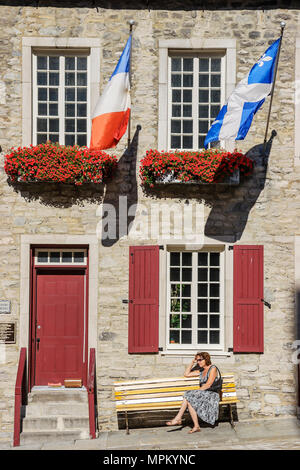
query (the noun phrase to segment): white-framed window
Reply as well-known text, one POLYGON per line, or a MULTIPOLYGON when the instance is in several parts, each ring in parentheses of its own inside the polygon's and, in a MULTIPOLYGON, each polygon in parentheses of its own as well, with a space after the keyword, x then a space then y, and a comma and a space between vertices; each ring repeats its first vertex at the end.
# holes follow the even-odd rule
POLYGON ((53 248, 49 249, 45 248, 36 248, 34 255, 34 264, 37 265, 62 266, 66 265, 83 266, 87 265, 87 250, 78 248, 77 249, 59 248, 53 248))
POLYGON ((205 248, 195 251, 180 250, 175 248, 167 251, 167 282, 166 315, 166 349, 171 350, 224 350, 224 321, 225 285, 224 249, 215 247, 211 249, 205 248))
POLYGON ((216 52, 206 53, 202 52, 196 53, 185 53, 181 51, 170 51, 168 59, 169 81, 168 92, 169 96, 168 101, 169 105, 168 112, 168 145, 169 149, 196 150, 204 147, 204 141, 207 133, 212 123, 221 109, 221 105, 225 102, 225 53, 216 52))
POLYGON ((100 88, 100 43, 98 38, 61 38, 39 37, 23 37, 22 43, 22 145, 38 144, 48 140, 65 145, 89 145, 91 126, 91 112, 99 96, 100 88))
POLYGON ((38 50, 33 52, 33 92, 32 96, 33 112, 33 134, 32 139, 34 145, 48 141, 55 142, 65 145, 75 145, 86 146, 90 124, 90 98, 89 75, 90 59, 88 50, 53 50, 38 50))
MULTIPOLYGON (((158 150, 198 150, 203 148, 205 137, 212 123, 234 88, 236 81, 236 39, 172 39, 159 41, 159 105, 158 128, 158 150)), ((222 147, 226 147, 227 142, 221 142, 222 147)))

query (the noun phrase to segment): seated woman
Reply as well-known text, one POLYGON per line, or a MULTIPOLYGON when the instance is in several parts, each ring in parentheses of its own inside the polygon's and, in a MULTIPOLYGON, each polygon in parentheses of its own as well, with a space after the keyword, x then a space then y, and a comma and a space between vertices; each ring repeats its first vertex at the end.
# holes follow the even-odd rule
POLYGON ((200 375, 199 390, 193 390, 185 392, 182 405, 179 411, 173 420, 167 422, 167 426, 182 425, 181 419, 187 407, 192 418, 194 426, 188 433, 192 433, 201 431, 198 420, 199 416, 203 421, 213 425, 218 418, 219 410, 219 393, 217 392, 208 390, 216 379, 217 377, 217 367, 211 364, 211 359, 209 353, 206 352, 196 353, 195 357, 191 363, 186 369, 184 375, 186 377, 192 377, 200 375), (193 370, 197 363, 201 370, 193 370))

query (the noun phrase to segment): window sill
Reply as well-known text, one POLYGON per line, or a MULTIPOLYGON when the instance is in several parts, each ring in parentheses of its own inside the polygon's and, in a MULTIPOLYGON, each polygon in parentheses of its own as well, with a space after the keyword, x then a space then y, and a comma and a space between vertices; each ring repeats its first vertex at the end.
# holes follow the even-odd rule
MULTIPOLYGON (((184 350, 181 351, 177 350, 172 350, 174 351, 168 350, 163 350, 165 351, 160 351, 160 355, 163 356, 184 357, 190 357, 194 356, 197 351, 191 350, 190 351, 184 350)), ((224 357, 224 358, 233 356, 232 355, 232 353, 227 351, 213 351, 207 350, 212 357, 220 357, 220 358, 224 357)))

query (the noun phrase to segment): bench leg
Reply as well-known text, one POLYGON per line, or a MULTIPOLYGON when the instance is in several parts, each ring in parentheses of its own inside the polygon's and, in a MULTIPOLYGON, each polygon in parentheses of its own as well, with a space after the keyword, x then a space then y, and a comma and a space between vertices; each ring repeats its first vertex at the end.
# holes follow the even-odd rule
POLYGON ((235 426, 234 423, 232 409, 232 405, 230 404, 228 404, 229 410, 230 419, 230 423, 233 429, 234 429, 235 426))
POLYGON ((129 434, 129 428, 128 419, 128 415, 127 411, 125 411, 125 415, 126 429, 126 434, 129 434))

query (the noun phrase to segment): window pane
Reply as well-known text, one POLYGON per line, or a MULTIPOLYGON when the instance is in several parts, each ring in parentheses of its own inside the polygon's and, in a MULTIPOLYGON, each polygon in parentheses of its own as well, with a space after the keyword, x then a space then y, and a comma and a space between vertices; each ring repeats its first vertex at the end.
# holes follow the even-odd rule
POLYGON ((75 84, 75 73, 67 72, 66 71, 65 78, 65 85, 68 86, 74 86, 75 84))
POLYGON ((182 310, 180 311, 185 312, 190 312, 191 310, 191 301, 188 299, 183 299, 182 302, 182 310))
POLYGON ((172 93, 172 100, 174 103, 179 102, 181 102, 181 90, 173 90, 172 93))
POLYGON ((185 266, 192 266, 192 253, 183 252, 182 255, 182 265, 185 266))
POLYGON ((174 71, 181 71, 181 58, 172 58, 171 61, 171 70, 174 71))
POLYGON ((66 57, 65 60, 65 69, 68 70, 75 70, 75 57, 66 57))
POLYGON ((199 70, 202 71, 208 71, 209 69, 209 59, 207 58, 200 58, 199 61, 199 70))
POLYGON ((208 90, 201 90, 200 88, 199 93, 199 102, 205 103, 209 101, 209 94, 208 90))
POLYGON ((181 133, 181 120, 172 120, 171 123, 171 132, 174 133, 181 133))
POLYGON ((199 313, 203 312, 204 313, 208 312, 208 300, 206 299, 198 299, 198 311, 199 313))
POLYGON ((40 85, 47 85, 47 73, 45 72, 38 72, 37 75, 37 84, 40 85))
POLYGON ((87 74, 85 73, 77 73, 77 85, 80 86, 86 86, 87 84, 87 74))
POLYGON ((171 297, 180 297, 180 289, 181 285, 179 284, 171 284, 171 297))
POLYGON ((208 130, 208 121, 199 121, 199 133, 203 133, 207 134, 208 130))
POLYGON ((38 100, 41 101, 47 101, 47 88, 38 88, 38 100))
POLYGON ((171 266, 180 266, 180 253, 178 252, 171 252, 170 255, 170 260, 171 266))
POLYGON ((85 57, 78 57, 77 60, 77 69, 80 70, 87 70, 87 58, 85 57))
POLYGON ((84 262, 84 252, 74 252, 74 262, 80 262, 80 263, 84 262))
POLYGON ((47 57, 45 56, 37 56, 37 66, 38 70, 46 70, 47 68, 47 57))
POLYGON ((193 87, 193 75, 191 74, 183 74, 183 86, 186 87, 193 87))
POLYGON ((87 99, 87 89, 85 88, 77 88, 77 100, 80 101, 86 101, 87 99))
POLYGON ((49 134, 49 140, 53 143, 57 143, 59 140, 59 135, 57 134, 49 134))
POLYGON ((220 311, 219 306, 219 300, 217 299, 210 299, 210 312, 218 312, 220 311))
POLYGON ((219 288, 219 284, 210 284, 210 297, 219 297, 220 293, 219 288))
POLYGON ((190 331, 183 330, 182 333, 182 344, 191 344, 192 340, 192 332, 190 331))
POLYGON ((49 115, 52 116, 57 116, 58 114, 58 104, 49 104, 49 115))
POLYGON ((192 281, 192 269, 190 268, 183 268, 182 271, 182 281, 192 281))
POLYGON ((172 73, 171 82, 172 87, 181 87, 181 75, 173 74, 172 73))
POLYGON ((78 119, 77 122, 77 132, 86 132, 87 130, 87 123, 85 119, 78 119))
POLYGON ((65 97, 66 101, 75 101, 75 88, 66 88, 65 91, 65 97))
POLYGON ((62 252, 62 262, 65 263, 72 263, 72 252, 62 252))
POLYGON ((183 141, 182 148, 185 149, 192 149, 193 147, 193 137, 191 136, 183 136, 182 141, 183 141))
POLYGON ((75 132, 75 119, 66 119, 65 122, 65 131, 68 132, 75 132))
POLYGON ((180 149, 181 147, 181 137, 179 136, 171 136, 171 148, 176 149, 180 149))
POLYGON ((219 266, 220 262, 220 253, 210 253, 210 265, 213 266, 219 266))
POLYGON ((210 269, 210 280, 213 281, 219 281, 219 269, 215 268, 211 268, 213 269, 210 269))
POLYGON ((208 315, 198 315, 198 328, 207 328, 208 324, 208 315))
POLYGON ((58 89, 56 88, 49 88, 49 101, 58 101, 58 89))
POLYGON ((205 343, 206 345, 207 341, 207 331, 203 330, 198 330, 198 342, 199 344, 201 343, 205 343))
POLYGON ((210 328, 219 328, 219 322, 220 316, 218 315, 210 315, 210 328))
POLYGON ((184 120, 183 123, 183 133, 192 133, 193 131, 193 121, 191 120, 184 120))
POLYGON ((65 112, 66 116, 70 116, 71 117, 75 116, 75 104, 66 104, 65 107, 65 112))
POLYGON ((198 271, 198 280, 201 281, 207 281, 208 279, 208 269, 203 268, 199 268, 198 271))
POLYGON ((207 74, 200 74, 199 77, 199 87, 205 87, 205 88, 209 86, 209 75, 207 74))
POLYGON ((171 281, 179 281, 180 279, 180 269, 178 268, 171 268, 170 277, 171 281))
POLYGON ((210 339, 210 344, 219 344, 220 340, 220 336, 219 331, 210 330, 210 335, 209 333, 210 339))
POLYGON ((216 118, 220 110, 220 106, 218 105, 212 105, 211 108, 211 117, 216 118))
POLYGON ((181 117, 181 106, 179 105, 172 105, 172 117, 181 117))
POLYGON ((42 143, 46 143, 47 141, 47 134, 37 134, 37 143, 38 145, 42 143))
POLYGON ((192 91, 190 90, 183 90, 183 101, 184 103, 188 103, 192 102, 192 91))
POLYGON ((220 90, 211 90, 211 102, 216 103, 220 102, 220 90))
POLYGON ((38 117, 37 122, 37 131, 40 132, 47 132, 47 119, 39 119, 38 117))
POLYGON ((58 55, 57 57, 52 56, 52 58, 50 55, 49 60, 49 70, 59 70, 59 59, 58 55))
POLYGON ((170 315, 170 328, 180 328, 180 315, 178 314, 174 314, 170 315))
POLYGON ((201 266, 207 266, 208 264, 208 253, 204 252, 199 252, 198 255, 198 265, 201 266))
POLYGON ((219 72, 221 69, 221 59, 219 58, 215 58, 217 59, 211 59, 211 71, 215 72, 219 72))
POLYGON ((82 146, 86 146, 87 144, 87 138, 86 134, 78 134, 77 137, 77 142, 76 140, 77 145, 82 146))
POLYGON ((170 343, 180 344, 179 343, 179 339, 180 331, 172 330, 170 330, 170 343))
POLYGON ((184 58, 183 61, 183 71, 193 71, 193 58, 184 58))
POLYGON ((49 122, 49 131, 52 132, 59 132, 59 120, 57 119, 50 119, 49 122))
POLYGON ((54 263, 60 262, 60 252, 50 252, 50 262, 56 262, 54 263))
POLYGON ((38 114, 39 116, 43 115, 47 115, 47 104, 45 103, 38 103, 38 114))
POLYGON ((84 117, 87 115, 87 105, 82 103, 78 104, 77 105, 77 116, 84 117))
POLYGON ((184 103, 183 108, 183 117, 191 117, 192 115, 192 105, 185 105, 184 103))
POLYGON ((214 74, 216 75, 211 75, 211 86, 214 87, 220 87, 221 83, 221 76, 218 74, 214 74))
POLYGON ((69 146, 73 146, 75 143, 75 135, 68 134, 66 135, 65 136, 65 145, 69 146))
POLYGON ((209 109, 208 106, 206 106, 200 105, 199 108, 199 117, 202 118, 208 118, 209 109))
POLYGON ((192 328, 192 316, 190 315, 183 315, 185 314, 181 315, 182 321, 182 328, 192 328))
POLYGON ((191 295, 191 285, 189 284, 182 284, 182 297, 190 297, 191 295))
POLYGON ((198 297, 207 297, 208 295, 208 284, 204 283, 199 283, 198 286, 198 297))

